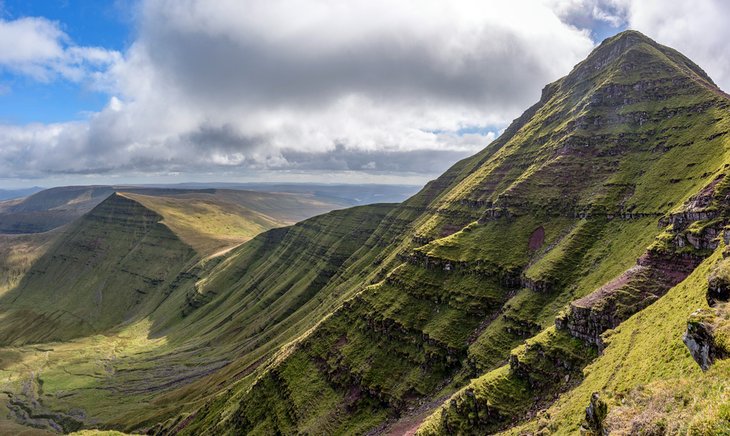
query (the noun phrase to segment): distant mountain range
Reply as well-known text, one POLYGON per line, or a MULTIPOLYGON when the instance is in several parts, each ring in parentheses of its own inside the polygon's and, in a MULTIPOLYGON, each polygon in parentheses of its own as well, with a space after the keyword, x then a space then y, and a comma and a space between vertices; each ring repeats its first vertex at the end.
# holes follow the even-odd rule
POLYGON ((307 183, 179 183, 181 184, 140 185, 144 187, 152 187, 182 189, 228 189, 270 192, 304 193, 314 195, 320 198, 331 198, 332 200, 352 205, 360 205, 376 203, 397 203, 403 201, 417 192, 423 186, 417 185, 379 184, 329 184, 307 183))

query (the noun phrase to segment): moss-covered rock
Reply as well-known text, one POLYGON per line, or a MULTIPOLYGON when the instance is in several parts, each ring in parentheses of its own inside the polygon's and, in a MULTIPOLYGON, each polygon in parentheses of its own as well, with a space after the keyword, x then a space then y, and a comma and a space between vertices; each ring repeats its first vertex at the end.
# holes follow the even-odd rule
POLYGON ((716 360, 727 358, 730 354, 730 343, 728 335, 730 332, 730 322, 724 305, 716 309, 701 309, 693 312, 687 322, 687 329, 683 337, 683 341, 689 350, 691 355, 704 371, 707 371, 716 360))
POLYGON ((585 411, 585 433, 592 436, 601 436, 608 433, 604 428, 604 422, 608 414, 608 405, 605 403, 598 392, 594 392, 591 396, 589 404, 585 411))

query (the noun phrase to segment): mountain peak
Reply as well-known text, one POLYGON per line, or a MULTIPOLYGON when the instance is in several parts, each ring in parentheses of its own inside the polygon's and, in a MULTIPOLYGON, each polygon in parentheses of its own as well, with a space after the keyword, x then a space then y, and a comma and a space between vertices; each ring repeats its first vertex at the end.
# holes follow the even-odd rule
POLYGON ((623 47, 628 47, 643 43, 647 43, 653 45, 659 45, 657 42, 642 33, 638 31, 629 29, 621 32, 613 36, 607 38, 599 45, 620 45, 623 47))
POLYGON ((597 58, 609 60, 614 60, 623 56, 628 52, 642 45, 650 46, 661 51, 665 47, 640 32, 633 30, 626 30, 604 40, 600 43, 588 57, 586 61, 592 58, 597 58))
POLYGON ((710 77, 697 65, 688 58, 676 50, 660 44, 637 30, 626 30, 604 40, 592 51, 586 59, 577 65, 568 77, 568 81, 572 83, 571 77, 579 80, 591 75, 596 71, 602 71, 611 64, 617 61, 646 64, 653 61, 658 65, 665 65, 675 70, 679 74, 692 76, 704 85, 711 88, 718 89, 710 77))

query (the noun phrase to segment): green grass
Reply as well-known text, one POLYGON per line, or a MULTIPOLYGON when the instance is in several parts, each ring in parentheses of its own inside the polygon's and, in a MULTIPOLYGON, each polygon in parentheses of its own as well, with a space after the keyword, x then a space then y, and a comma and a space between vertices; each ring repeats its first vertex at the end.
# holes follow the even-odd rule
MULTIPOLYGON (((684 281, 657 302, 640 312, 606 335, 608 345, 601 356, 585 369, 585 381, 562 397, 548 410, 550 421, 542 423, 552 432, 559 434, 573 434, 582 423, 585 408, 592 392, 601 392, 609 401, 609 418, 618 428, 623 420, 631 421, 636 416, 641 415, 640 410, 624 410, 619 405, 627 399, 626 409, 649 408, 649 404, 666 403, 665 396, 676 396, 676 400, 658 410, 652 405, 650 414, 645 415, 646 425, 660 425, 660 421, 677 433, 710 434, 726 425, 722 416, 722 405, 728 402, 727 383, 730 368, 729 361, 720 361, 704 374, 681 341, 690 315, 696 309, 708 306, 705 300, 707 277, 711 266, 719 258, 719 251, 701 265, 684 281)), ((515 433, 535 427, 537 423, 532 423, 524 429, 514 429, 515 433)))

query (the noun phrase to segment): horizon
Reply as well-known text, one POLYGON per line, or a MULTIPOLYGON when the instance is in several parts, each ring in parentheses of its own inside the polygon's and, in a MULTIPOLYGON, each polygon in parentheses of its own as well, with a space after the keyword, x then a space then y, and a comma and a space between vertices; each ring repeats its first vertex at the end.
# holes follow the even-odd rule
MULTIPOLYGON (((79 184, 43 186, 37 185, 6 189, 0 187, 0 191, 17 191, 31 189, 47 190, 49 189, 69 187, 141 187, 164 186, 193 186, 197 185, 204 186, 245 186, 249 185, 256 186, 286 186, 291 185, 314 186, 391 186, 414 187, 423 187, 419 184, 397 183, 358 183, 336 182, 303 182, 295 181, 289 182, 263 181, 241 182, 232 182, 228 181, 220 182, 213 181, 209 182, 187 181, 182 182, 166 183, 128 183, 98 184, 79 184)), ((221 190, 226 188, 217 188, 221 190)))

